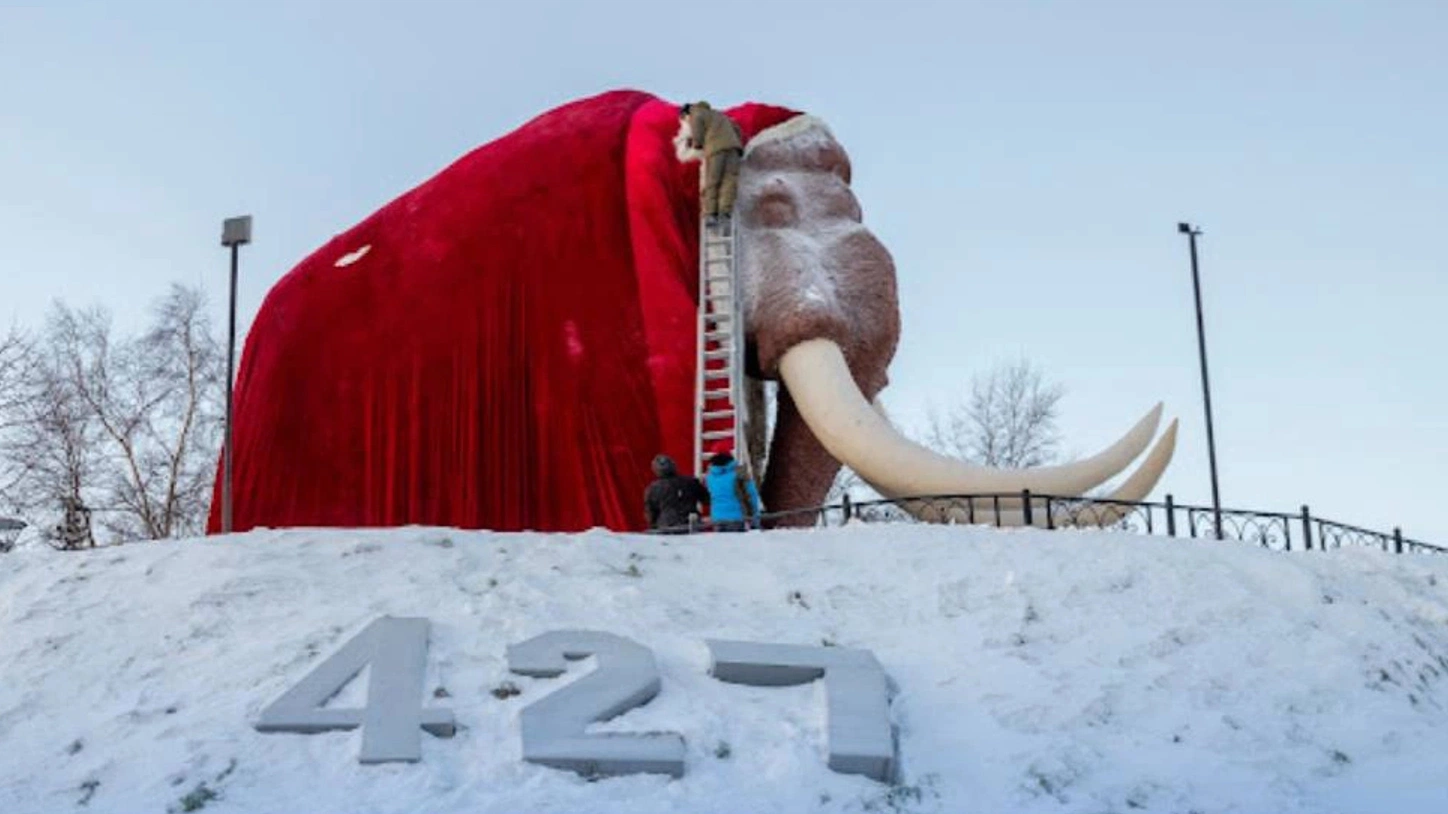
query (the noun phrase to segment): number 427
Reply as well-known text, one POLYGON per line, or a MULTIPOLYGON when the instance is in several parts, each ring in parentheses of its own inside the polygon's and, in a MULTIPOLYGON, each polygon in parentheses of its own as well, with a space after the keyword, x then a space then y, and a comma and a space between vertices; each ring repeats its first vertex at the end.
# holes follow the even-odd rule
MULTIPOLYGON (((541 634, 507 649, 508 669, 523 676, 556 677, 566 673, 568 661, 596 657, 597 670, 524 708, 519 715, 524 760, 592 776, 647 772, 683 776, 685 750, 683 736, 674 732, 588 734, 585 728, 650 702, 662 686, 652 651, 628 638, 600 631, 560 630, 541 634)), ((254 726, 260 732, 314 733, 362 727, 361 763, 421 760, 421 729, 443 738, 453 736, 456 722, 450 708, 422 706, 429 622, 426 618, 379 617, 262 711, 254 726), (329 708, 324 705, 366 667, 370 669, 365 708, 329 708)), ((828 766, 834 771, 861 774, 888 783, 896 767, 895 744, 888 713, 888 685, 883 669, 869 650, 709 640, 710 675, 722 681, 755 686, 789 686, 824 679, 826 689, 828 766)))

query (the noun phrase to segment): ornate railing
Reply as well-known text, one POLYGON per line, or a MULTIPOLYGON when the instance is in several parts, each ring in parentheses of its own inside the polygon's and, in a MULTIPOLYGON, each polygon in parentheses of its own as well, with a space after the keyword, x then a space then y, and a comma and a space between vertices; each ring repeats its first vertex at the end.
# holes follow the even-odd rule
MULTIPOLYGON (((1296 513, 1234 509, 1214 511, 1212 507, 1176 503, 1170 494, 1161 502, 1124 501, 1100 498, 1039 495, 1028 492, 940 496, 854 501, 847 496, 839 503, 817 508, 765 513, 760 520, 763 527, 837 526, 852 522, 873 523, 941 523, 953 525, 1028 526, 1045 529, 1074 528, 1104 528, 1140 534, 1242 541, 1277 550, 1324 550, 1348 547, 1368 547, 1394 553, 1448 553, 1448 548, 1405 537, 1397 527, 1390 532, 1375 531, 1314 516, 1306 505, 1296 513)), ((660 531, 672 533, 704 532, 716 530, 712 523, 704 521, 660 531)))

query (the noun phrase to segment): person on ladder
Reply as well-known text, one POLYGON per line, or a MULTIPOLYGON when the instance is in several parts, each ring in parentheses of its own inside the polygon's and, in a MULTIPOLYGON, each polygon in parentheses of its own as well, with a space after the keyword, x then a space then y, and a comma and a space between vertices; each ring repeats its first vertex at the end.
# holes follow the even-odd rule
POLYGON ((684 160, 702 155, 705 162, 701 204, 707 227, 712 228, 730 224, 737 195, 737 183, 743 152, 743 144, 739 128, 727 114, 715 110, 705 101, 684 104, 680 109, 681 130, 687 130, 686 143, 691 150, 688 155, 679 155, 684 160))

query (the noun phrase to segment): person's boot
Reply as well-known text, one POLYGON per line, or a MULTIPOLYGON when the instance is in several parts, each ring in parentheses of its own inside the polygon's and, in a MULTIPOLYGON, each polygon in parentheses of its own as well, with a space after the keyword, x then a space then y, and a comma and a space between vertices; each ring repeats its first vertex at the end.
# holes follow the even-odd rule
POLYGON ((715 230, 719 227, 720 219, 719 215, 715 214, 712 214, 707 216, 705 221, 706 227, 711 230, 715 230))

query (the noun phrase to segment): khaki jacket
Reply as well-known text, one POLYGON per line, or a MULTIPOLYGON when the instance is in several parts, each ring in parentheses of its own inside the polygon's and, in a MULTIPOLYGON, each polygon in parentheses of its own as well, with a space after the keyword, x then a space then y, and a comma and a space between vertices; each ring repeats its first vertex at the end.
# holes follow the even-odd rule
POLYGON ((711 108, 706 101, 691 104, 689 122, 692 146, 702 149, 705 158, 726 150, 742 150, 742 138, 737 125, 725 114, 711 108))

